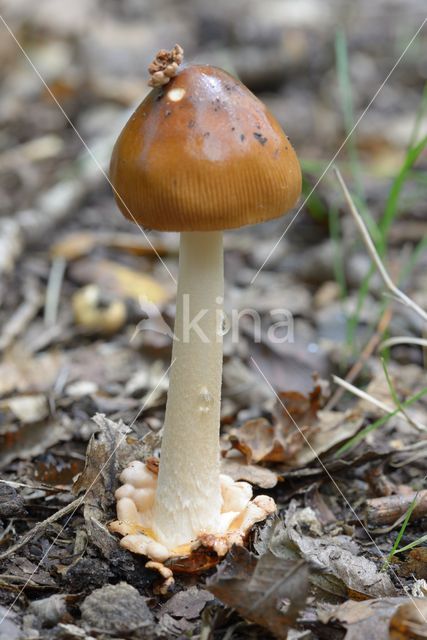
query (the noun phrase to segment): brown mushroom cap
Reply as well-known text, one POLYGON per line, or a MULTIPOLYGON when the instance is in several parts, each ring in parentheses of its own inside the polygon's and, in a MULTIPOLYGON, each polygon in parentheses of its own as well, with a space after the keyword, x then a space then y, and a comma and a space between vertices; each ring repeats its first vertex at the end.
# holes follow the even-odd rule
POLYGON ((221 69, 208 66, 189 66, 184 68, 164 87, 153 89, 133 114, 120 134, 112 154, 110 174, 118 205, 125 216, 149 228, 173 231, 207 231, 228 229, 261 222, 280 216, 294 206, 301 192, 301 171, 295 152, 280 126, 264 105, 240 82, 221 69))

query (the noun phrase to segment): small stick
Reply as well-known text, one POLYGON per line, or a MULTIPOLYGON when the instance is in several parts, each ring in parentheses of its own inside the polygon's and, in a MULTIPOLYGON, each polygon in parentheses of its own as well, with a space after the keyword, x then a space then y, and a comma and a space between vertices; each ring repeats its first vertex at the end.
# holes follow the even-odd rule
POLYGON ((44 312, 44 322, 47 327, 55 325, 57 320, 59 302, 64 275, 66 267, 66 260, 62 257, 54 257, 50 270, 46 292, 44 312))
POLYGON ((427 339, 423 338, 410 337, 402 336, 396 336, 398 337, 393 337, 386 340, 382 342, 379 346, 380 351, 387 348, 398 345, 404 344, 415 345, 420 346, 427 349, 427 339))
MULTIPOLYGON (((384 311, 378 323, 377 328, 362 351, 360 357, 353 365, 348 372, 345 379, 347 382, 351 383, 355 380, 374 351, 380 342, 382 336, 390 323, 393 313, 391 308, 387 307, 384 311)), ((345 391, 343 387, 337 388, 325 407, 326 410, 332 410, 340 400, 345 391)))
POLYGON ((37 314, 42 304, 42 298, 41 294, 32 280, 26 286, 25 296, 24 300, 13 313, 4 326, 0 336, 0 351, 6 350, 24 330, 37 314))
POLYGON ((82 498, 78 498, 61 509, 50 516, 45 520, 36 524, 32 529, 22 536, 19 541, 7 549, 4 553, 0 554, 0 561, 3 561, 27 544, 30 540, 44 532, 48 526, 79 507, 83 502, 82 498))
POLYGON ((0 275, 7 274, 13 271, 16 262, 22 253, 23 249, 23 241, 20 227, 17 223, 15 218, 10 219, 6 218, 2 218, 0 222, 0 275))
MULTIPOLYGON (((414 492, 407 495, 392 495, 379 498, 370 499, 366 501, 366 516, 367 522, 370 527, 386 526, 394 523, 399 519, 406 514, 412 502, 415 498, 417 494, 414 492)), ((410 519, 419 519, 427 516, 427 490, 419 491, 415 506, 410 519)))
POLYGON ((374 405, 388 413, 394 412, 393 408, 374 397, 343 379, 335 375, 332 375, 333 381, 337 384, 341 386, 348 391, 374 405))
POLYGON ((338 180, 343 192, 350 211, 358 227, 366 247, 382 278, 385 285, 398 300, 416 312, 423 320, 427 322, 427 312, 425 311, 394 284, 389 275, 378 253, 361 216, 356 207, 339 170, 335 167, 334 169, 338 180))
MULTIPOLYGON (((334 382, 353 394, 383 410, 385 413, 394 413, 397 407, 393 407, 385 403, 364 391, 335 375, 332 376, 334 382)), ((409 422, 420 431, 425 432, 427 431, 427 427, 411 418, 409 422)), ((407 420, 409 420, 404 411, 403 411, 398 407, 397 415, 399 414, 407 420)))

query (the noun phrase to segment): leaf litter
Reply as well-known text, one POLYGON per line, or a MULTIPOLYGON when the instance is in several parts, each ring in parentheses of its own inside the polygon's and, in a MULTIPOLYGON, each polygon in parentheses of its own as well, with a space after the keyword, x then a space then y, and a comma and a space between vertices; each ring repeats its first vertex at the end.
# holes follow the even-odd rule
MULTIPOLYGON (((354 241, 354 226, 337 203, 336 188, 326 176, 252 286, 250 282, 283 229, 283 221, 226 235, 227 299, 238 311, 252 306, 261 316, 260 344, 250 318, 242 319, 238 346, 226 334, 222 418, 222 469, 272 494, 280 507, 277 521, 254 531, 246 549, 234 549, 219 566, 205 575, 180 577, 169 594, 159 595, 155 589, 156 575, 118 545, 106 526, 115 516, 112 496, 119 471, 132 459, 158 455, 167 382, 135 418, 169 364, 171 341, 165 330, 174 321, 173 288, 154 252, 176 273, 178 245, 176 235, 149 232, 151 245, 117 215, 103 179, 30 68, 24 65, 6 32, 0 50, 5 76, 0 103, 2 130, 0 157, 0 439, 0 615, 0 638, 63 640, 107 637, 293 638, 364 637, 376 640, 425 638, 426 565, 425 545, 411 546, 426 533, 423 509, 413 512, 400 543, 409 549, 395 555, 385 572, 380 570, 392 547, 405 508, 416 492, 424 497, 427 441, 413 424, 426 424, 425 397, 395 415, 336 455, 350 439, 388 415, 377 403, 396 408, 381 366, 371 333, 387 302, 389 336, 422 337, 423 325, 411 311, 383 297, 380 279, 373 278, 351 342, 346 342, 347 320, 356 312, 362 283, 370 267, 369 257, 354 241), (273 306, 294 312, 294 342, 272 345, 268 339, 273 306), (345 378, 354 366, 359 375, 350 381, 371 396, 369 403, 344 392, 330 411, 331 394, 324 382, 333 373, 345 378), (48 283, 56 260, 62 261, 63 272, 55 298, 48 283), (140 293, 154 302, 160 316, 143 320, 140 293), (72 302, 80 297, 89 320, 81 322, 72 302), (257 362, 273 386, 263 385, 251 358, 257 362), (331 239, 328 228, 336 211, 338 237, 331 239), (92 314, 113 308, 113 320, 97 315, 95 327, 92 314), (381 465, 383 481, 373 482, 371 472, 381 465), (311 383, 315 369, 322 378, 311 383)), ((342 141, 340 106, 324 97, 326 84, 334 96, 333 45, 337 23, 330 2, 297 5, 291 18, 276 2, 252 3, 237 22, 229 2, 184 11, 168 0, 158 16, 128 0, 113 8, 94 0, 66 3, 60 12, 52 11, 52 0, 41 0, 35 13, 27 0, 5 2, 4 15, 105 169, 116 131, 144 90, 141 71, 162 42, 179 37, 194 44, 194 52, 221 66, 225 55, 252 89, 262 91, 280 121, 292 123, 294 143, 308 163, 304 170, 308 186, 316 184, 321 171, 310 166, 313 156, 331 157, 342 141), (320 52, 313 67, 313 46, 320 52), (283 84, 284 74, 298 81, 283 84), (232 31, 233 48, 225 41, 232 31)), ((404 74, 407 92, 399 75, 388 86, 389 110, 373 106, 358 128, 357 150, 361 153, 364 186, 374 221, 381 221, 389 181, 398 175, 414 117, 414 97, 424 83, 417 59, 406 58, 404 74)), ((421 2, 399 2, 372 20, 372 2, 359 0, 359 12, 342 13, 351 38, 349 53, 362 63, 351 69, 355 100, 370 101, 360 69, 370 69, 372 85, 381 83, 384 52, 394 50, 394 24, 425 19, 421 2)), ((426 232, 421 180, 410 179, 401 193, 399 215, 391 230, 387 265, 394 276, 406 261, 404 287, 423 305, 427 253, 415 244, 426 232)), ((400 403, 427 387, 423 348, 402 343, 389 349, 387 367, 400 403)), ((417 178, 426 164, 422 154, 412 172, 417 178)))

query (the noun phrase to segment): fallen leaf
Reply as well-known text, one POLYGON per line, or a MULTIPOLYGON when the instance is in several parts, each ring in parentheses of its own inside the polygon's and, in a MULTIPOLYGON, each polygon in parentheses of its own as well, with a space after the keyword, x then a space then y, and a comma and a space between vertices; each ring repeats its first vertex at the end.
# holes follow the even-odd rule
POLYGON ((51 253, 52 257, 61 257, 67 260, 73 260, 86 255, 92 251, 99 243, 99 235, 100 234, 88 231, 72 232, 54 243, 51 249, 51 253))
POLYGON ((415 579, 412 585, 411 590, 411 595, 414 597, 420 597, 422 598, 427 597, 427 581, 424 579, 415 579))
POLYGON ((398 568, 398 574, 407 577, 414 576, 420 580, 427 580, 427 547, 418 547, 420 548, 415 548, 409 551, 405 560, 398 568))
POLYGON ((13 582, 24 585, 31 581, 32 584, 51 589, 57 589, 58 586, 54 578, 51 574, 48 567, 44 567, 20 555, 15 554, 12 560, 6 561, 6 572, 9 576, 13 576, 13 582))
POLYGON ((236 448, 245 456, 247 463, 269 462, 274 463, 283 463, 287 466, 296 467, 307 465, 317 457, 353 435, 359 430, 363 422, 363 418, 358 412, 350 411, 343 412, 319 410, 321 388, 317 386, 308 397, 298 392, 282 392, 274 410, 274 422, 272 423, 263 418, 248 421, 240 427, 230 429, 226 438, 232 447, 236 448))
POLYGON ((391 598, 371 599, 360 602, 350 600, 334 608, 330 611, 321 613, 319 617, 324 624, 333 623, 338 623, 346 629, 345 640, 359 640, 363 638, 371 640, 422 640, 427 638, 427 626, 425 621, 427 614, 427 598, 411 599, 405 597, 395 597, 391 598))
POLYGON ((259 558, 242 547, 234 547, 223 562, 219 565, 216 573, 207 582, 207 589, 223 602, 226 606, 237 610, 242 617, 267 629, 277 638, 286 638, 289 628, 295 620, 298 613, 304 606, 308 591, 308 565, 304 561, 285 560, 276 556, 269 550, 259 558))
POLYGON ((0 408, 3 409, 9 408, 10 410, 19 421, 25 424, 37 422, 47 417, 49 413, 49 409, 46 396, 41 394, 37 394, 35 395, 30 395, 16 396, 8 399, 0 403, 0 408))
POLYGON ((401 604, 395 612, 390 623, 390 640, 423 640, 427 639, 427 598, 412 598, 401 604))
POLYGON ((175 618, 167 613, 162 615, 159 621, 157 628, 161 638, 183 638, 192 637, 195 625, 195 623, 184 618, 175 618))
POLYGON ((71 439, 75 433, 76 428, 74 422, 65 414, 61 414, 53 418, 35 423, 30 423, 19 426, 12 424, 3 425, 0 430, 0 468, 7 466, 11 461, 17 458, 24 460, 32 458, 43 453, 50 447, 62 441, 66 441, 71 439))
POLYGON ((301 449, 295 453, 294 458, 285 462, 291 466, 303 466, 307 465, 321 455, 326 453, 358 432, 363 424, 364 419, 358 411, 349 410, 344 412, 320 410, 317 416, 318 420, 315 429, 312 433, 308 433, 301 449))
POLYGON ((188 589, 175 594, 161 607, 160 613, 160 617, 166 614, 176 618, 183 618, 189 620, 197 618, 207 603, 215 598, 213 595, 204 589, 200 589, 195 586, 193 586, 188 589))
POLYGON ((372 597, 385 597, 395 595, 396 590, 388 575, 378 570, 374 562, 359 553, 358 544, 348 536, 342 535, 325 535, 314 511, 310 508, 298 509, 297 504, 293 501, 286 512, 284 525, 276 531, 276 545, 289 546, 290 542, 299 553, 318 573, 317 585, 324 591, 337 594, 337 590, 344 596, 360 599, 372 597))
POLYGON ((8 353, 0 364, 0 396, 12 395, 13 393, 26 394, 53 392, 59 376, 69 385, 74 382, 84 380, 89 381, 100 390, 109 386, 111 382, 126 381, 136 369, 135 354, 131 347, 109 344, 101 341, 90 345, 60 352, 56 349, 35 356, 19 348, 8 353))
POLYGON ((133 460, 144 460, 152 455, 157 436, 149 433, 140 441, 132 437, 132 430, 121 421, 117 423, 100 414, 96 414, 93 419, 100 430, 91 437, 87 448, 85 468, 73 485, 73 492, 77 494, 84 492, 84 515, 87 531, 89 536, 102 552, 104 556, 109 557, 117 548, 117 540, 109 531, 106 525, 111 518, 115 505, 114 491, 119 487, 118 477, 122 470, 133 460))
POLYGON ((170 295, 168 291, 152 277, 148 275, 113 261, 107 260, 100 260, 82 259, 73 264, 71 268, 71 276, 79 282, 83 284, 96 284, 102 291, 119 298, 132 298, 138 302, 140 298, 146 298, 151 302, 157 304, 163 304, 169 299, 170 295))
POLYGON ((269 469, 257 465, 247 464, 244 458, 235 459, 223 458, 221 461, 221 472, 232 477, 236 481, 245 481, 264 489, 269 489, 275 487, 280 476, 269 469))
POLYGON ((149 245, 143 236, 130 233, 104 232, 96 231, 97 232, 87 231, 72 232, 66 235, 54 244, 51 250, 52 257, 62 257, 68 260, 75 260, 87 255, 97 247, 109 247, 123 250, 131 254, 143 256, 148 256, 165 255, 168 250, 164 243, 156 242, 154 244, 149 245))
POLYGON ((53 385, 61 365, 65 362, 65 357, 57 352, 48 352, 32 357, 27 353, 16 350, 7 354, 0 365, 0 396, 8 395, 15 392, 26 393, 31 392, 44 391, 53 385))
POLYGON ((245 456, 247 463, 270 462, 283 462, 284 454, 284 442, 281 441, 281 434, 276 434, 276 429, 269 421, 264 418, 260 418, 247 421, 241 427, 231 429, 228 436, 230 443, 245 456))

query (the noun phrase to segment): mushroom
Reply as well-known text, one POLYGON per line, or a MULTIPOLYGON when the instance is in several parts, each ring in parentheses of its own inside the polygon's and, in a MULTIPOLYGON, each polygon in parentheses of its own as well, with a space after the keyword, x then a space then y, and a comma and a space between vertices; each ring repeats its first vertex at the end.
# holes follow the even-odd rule
POLYGON ((123 546, 161 562, 170 557, 186 555, 201 541, 222 556, 232 543, 242 543, 249 528, 275 510, 274 500, 264 495, 252 500, 252 486, 220 475, 219 435, 222 364, 224 278, 223 273, 223 231, 276 218, 294 206, 301 192, 301 171, 296 154, 280 126, 264 105, 243 84, 221 69, 200 65, 179 66, 172 52, 160 51, 152 70, 154 87, 127 122, 117 141, 112 154, 110 174, 118 205, 125 216, 141 225, 158 230, 180 232, 179 275, 171 370, 159 470, 135 461, 121 475, 122 486, 116 492, 118 520, 110 527, 125 536, 121 542, 123 546), (167 73, 162 75, 162 60, 167 73))

